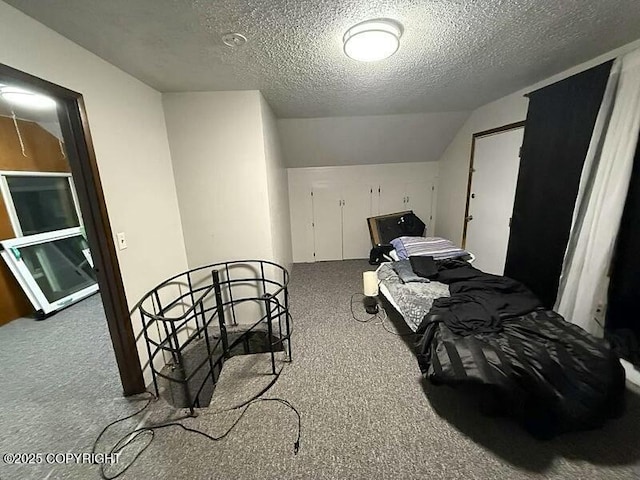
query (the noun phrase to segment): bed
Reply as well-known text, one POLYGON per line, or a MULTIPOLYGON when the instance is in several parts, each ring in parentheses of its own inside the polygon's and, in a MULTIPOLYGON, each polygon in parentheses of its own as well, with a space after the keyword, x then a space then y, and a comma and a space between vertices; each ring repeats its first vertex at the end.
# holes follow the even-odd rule
POLYGON ((597 427, 622 410, 624 395, 624 371, 618 359, 605 341, 593 337, 577 326, 565 321, 559 314, 543 308, 536 297, 521 284, 505 277, 486 274, 460 259, 437 261, 438 272, 429 283, 403 282, 395 271, 393 263, 384 263, 377 270, 381 293, 398 312, 413 332, 412 341, 421 371, 430 384, 452 386, 464 391, 472 390, 491 413, 513 416, 535 437, 548 438, 562 432, 597 427))
POLYGON ((460 257, 472 262, 475 258, 472 254, 457 246, 447 239, 439 237, 426 236, 427 228, 424 222, 410 210, 367 218, 367 223, 373 249, 370 256, 370 264, 379 264, 380 260, 393 261, 406 259, 410 256, 432 256, 437 259, 454 258, 460 257))

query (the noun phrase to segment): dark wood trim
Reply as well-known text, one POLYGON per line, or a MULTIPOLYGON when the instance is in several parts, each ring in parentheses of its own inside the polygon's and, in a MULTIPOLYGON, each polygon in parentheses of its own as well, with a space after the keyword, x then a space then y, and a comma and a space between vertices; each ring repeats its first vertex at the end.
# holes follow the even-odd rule
POLYGON ((467 218, 469 214, 470 199, 472 182, 474 159, 476 138, 478 138, 492 135, 519 128, 523 128, 527 122, 524 121, 517 122, 479 132, 472 134, 472 140, 469 165, 466 200, 464 217, 463 222, 462 249, 466 247, 467 225, 468 223, 467 218))
POLYGON ((83 98, 81 94, 4 65, 0 64, 0 78, 55 98, 59 103, 58 114, 70 165, 83 217, 85 230, 92 253, 108 326, 125 395, 131 395, 143 392, 145 387, 134 334, 109 220, 83 98))

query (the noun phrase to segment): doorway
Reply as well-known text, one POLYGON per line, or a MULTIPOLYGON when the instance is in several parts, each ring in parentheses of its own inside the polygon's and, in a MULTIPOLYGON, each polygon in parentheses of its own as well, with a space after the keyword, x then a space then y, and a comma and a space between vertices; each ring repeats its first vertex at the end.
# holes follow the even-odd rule
MULTIPOLYGON (((50 277, 41 284, 42 301, 46 302, 51 313, 66 305, 53 305, 79 289, 90 290, 92 282, 98 284, 110 337, 125 396, 142 393, 145 389, 140 363, 101 185, 86 112, 81 94, 4 65, 0 64, 0 95, 4 109, 0 114, 0 119, 10 123, 18 152, 14 152, 24 163, 18 168, 3 167, 0 179, 4 193, 0 213, 4 212, 11 226, 2 230, 3 237, 17 243, 11 254, 21 256, 20 245, 34 266, 30 274, 33 287, 38 288, 36 276, 50 277), (45 207, 56 203, 59 214, 31 215, 28 206, 38 200, 45 207), (33 165, 36 149, 44 147, 56 154, 45 158, 55 158, 52 165, 33 165), (57 276, 44 270, 56 262, 66 265, 67 271, 57 276), (27 140, 24 134, 28 128, 38 132, 39 140, 27 140), (27 108, 28 101, 38 110, 37 101, 41 101, 39 114, 27 108), (31 243, 19 240, 28 237, 36 243, 31 243), (24 101, 21 108, 17 101, 21 96, 24 101), (37 119, 19 118, 40 115, 37 119), (43 107, 46 102, 49 106, 48 111, 43 107), (79 283, 73 286, 71 279, 79 283)), ((22 293, 12 305, 13 315, 23 316, 38 310, 31 296, 16 278, 8 277, 6 268, 1 280, 12 284, 13 293, 22 293)), ((25 271, 28 263, 25 258, 25 271)))
POLYGON ((524 121, 473 134, 463 235, 463 248, 473 253, 476 258, 474 266, 488 273, 503 275, 505 263, 520 160, 520 148, 522 144, 524 131, 524 121))

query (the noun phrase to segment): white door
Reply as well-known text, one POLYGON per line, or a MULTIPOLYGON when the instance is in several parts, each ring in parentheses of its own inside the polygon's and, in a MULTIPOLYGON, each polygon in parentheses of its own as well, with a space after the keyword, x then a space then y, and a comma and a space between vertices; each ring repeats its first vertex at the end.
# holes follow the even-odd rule
POLYGON ((369 254, 371 249, 371 241, 367 222, 367 218, 372 216, 372 187, 368 185, 353 185, 343 189, 342 200, 343 198, 343 210, 342 214, 343 222, 343 259, 354 259, 369 258, 369 254))
POLYGON ((433 195, 433 185, 430 184, 424 183, 408 183, 406 186, 406 198, 405 209, 413 211, 426 225, 427 236, 431 236, 432 232, 431 227, 432 203, 433 195))
POLYGON ((473 162, 473 169, 469 203, 465 248, 476 256, 474 266, 488 273, 503 275, 508 241, 520 159, 519 154, 523 139, 523 127, 490 135, 476 138, 473 162))
POLYGON ((406 199, 406 184, 402 182, 395 183, 386 183, 379 186, 379 202, 378 215, 392 214, 407 210, 406 199))
POLYGON ((316 261, 338 260, 342 260, 343 256, 342 247, 342 201, 340 189, 334 187, 328 186, 326 187, 314 187, 312 196, 313 208, 314 250, 316 261))

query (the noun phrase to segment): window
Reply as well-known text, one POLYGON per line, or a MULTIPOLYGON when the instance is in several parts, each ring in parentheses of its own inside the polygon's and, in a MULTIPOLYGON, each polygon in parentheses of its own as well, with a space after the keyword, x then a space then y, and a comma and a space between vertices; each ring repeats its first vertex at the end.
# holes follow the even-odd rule
POLYGON ((67 173, 45 172, 16 172, 0 171, 0 188, 16 238, 1 241, 0 256, 4 259, 36 310, 47 314, 98 291, 98 285, 88 245, 83 235, 81 217, 71 175, 67 173))
POLYGON ((64 174, 27 175, 19 174, 4 174, 4 180, 6 187, 5 201, 12 217, 12 223, 17 237, 31 235, 81 226, 75 199, 70 175, 64 174))
POLYGON ((31 235, 81 226, 71 175, 56 173, 41 174, 3 173, 1 177, 4 196, 16 237, 31 235))
POLYGON ((40 310, 47 314, 94 293, 99 290, 88 245, 79 227, 64 230, 1 241, 2 248, 0 254, 14 274, 36 310, 40 310))
POLYGON ((84 238, 80 236, 74 236, 20 248, 19 252, 29 271, 49 302, 53 303, 75 292, 96 284, 96 277, 88 257, 83 252, 88 251, 88 246, 84 238))

